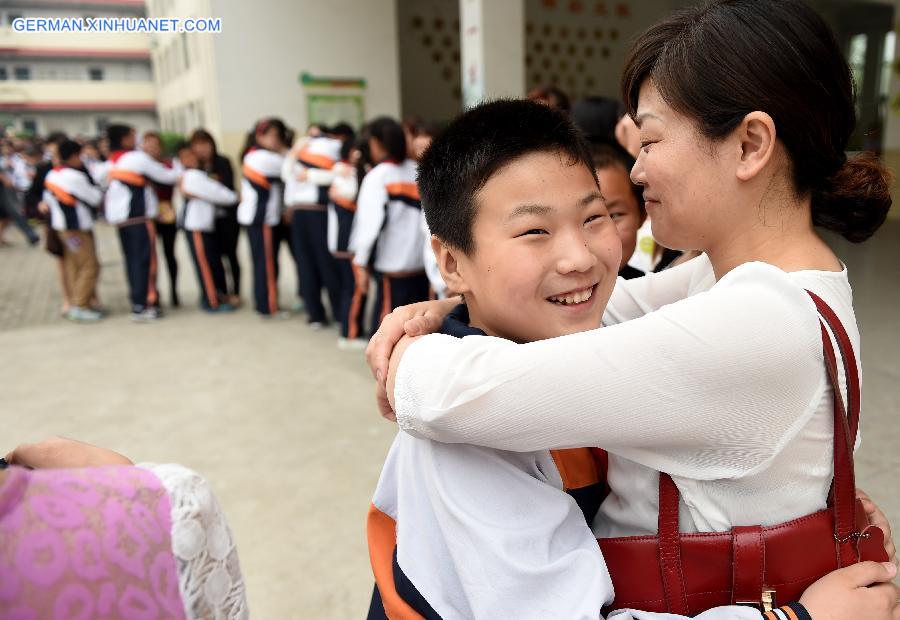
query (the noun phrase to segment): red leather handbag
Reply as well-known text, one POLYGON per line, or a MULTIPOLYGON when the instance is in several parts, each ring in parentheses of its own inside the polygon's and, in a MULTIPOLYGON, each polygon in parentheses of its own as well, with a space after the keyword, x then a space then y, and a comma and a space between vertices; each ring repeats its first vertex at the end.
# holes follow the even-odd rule
POLYGON ((598 539, 615 588, 615 600, 608 609, 626 608, 691 615, 720 605, 747 604, 766 612, 781 604, 798 600, 808 586, 831 571, 864 560, 887 561, 882 530, 868 524, 862 505, 855 497, 855 480, 852 454, 858 427, 860 404, 859 372, 850 340, 834 311, 814 293, 807 291, 819 310, 825 361, 834 396, 834 476, 827 508, 819 512, 774 526, 740 526, 726 532, 680 534, 679 529, 679 492, 671 477, 664 473, 660 475, 658 535, 598 539), (838 378, 835 354, 826 324, 834 335, 841 353, 848 387, 849 417, 845 408, 838 378))

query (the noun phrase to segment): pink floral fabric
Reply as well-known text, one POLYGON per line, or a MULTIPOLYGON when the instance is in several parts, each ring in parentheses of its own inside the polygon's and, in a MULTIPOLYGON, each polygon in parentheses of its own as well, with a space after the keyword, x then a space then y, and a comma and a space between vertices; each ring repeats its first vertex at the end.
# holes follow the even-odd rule
POLYGON ((170 499, 158 478, 143 468, 119 466, 69 470, 28 470, 16 467, 9 468, 7 479, 0 487, 0 618, 7 620, 88 620, 120 618, 131 620, 185 619, 175 559, 172 553, 170 499))

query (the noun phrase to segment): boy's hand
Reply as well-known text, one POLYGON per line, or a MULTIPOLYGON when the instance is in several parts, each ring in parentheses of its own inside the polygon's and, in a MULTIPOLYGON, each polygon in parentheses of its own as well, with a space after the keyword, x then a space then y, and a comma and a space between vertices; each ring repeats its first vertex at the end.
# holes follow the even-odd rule
POLYGON ((109 465, 133 465, 132 461, 119 453, 82 442, 69 439, 55 437, 35 444, 21 444, 5 457, 6 461, 11 464, 31 467, 36 469, 75 468, 109 465))
POLYGON ((884 533, 885 548, 890 562, 897 564, 896 549, 892 536, 891 526, 886 517, 879 507, 874 503, 864 491, 857 489, 856 496, 861 500, 867 516, 869 524, 881 528, 884 533))
POLYGON ((900 620, 900 607, 897 603, 900 590, 891 581, 897 574, 897 567, 892 563, 864 562, 840 569, 821 578, 806 590, 800 600, 809 612, 813 620, 845 620, 850 618, 872 620, 900 620))
POLYGON ((367 362, 377 382, 383 384, 386 380, 391 356, 396 345, 404 335, 413 336, 425 335, 439 331, 444 318, 461 300, 457 297, 444 300, 423 302, 399 307, 386 316, 376 333, 371 338, 365 353, 367 362))

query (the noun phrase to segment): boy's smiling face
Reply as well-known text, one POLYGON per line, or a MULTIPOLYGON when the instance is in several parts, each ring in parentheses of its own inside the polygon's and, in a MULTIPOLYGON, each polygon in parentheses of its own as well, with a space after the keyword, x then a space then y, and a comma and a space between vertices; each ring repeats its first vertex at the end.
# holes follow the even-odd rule
POLYGON ((476 195, 476 212, 472 226, 475 250, 468 255, 435 242, 439 265, 450 289, 465 295, 472 325, 489 333, 519 342, 534 341, 597 328, 616 280, 621 258, 621 244, 591 171, 581 163, 572 163, 567 155, 553 152, 533 152, 517 158, 494 174, 476 195))

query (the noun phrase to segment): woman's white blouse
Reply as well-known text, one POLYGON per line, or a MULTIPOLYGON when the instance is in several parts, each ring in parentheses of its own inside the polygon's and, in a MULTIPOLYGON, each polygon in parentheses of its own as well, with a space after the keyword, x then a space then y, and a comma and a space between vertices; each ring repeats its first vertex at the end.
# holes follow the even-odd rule
POLYGON ((820 510, 825 504, 832 473, 832 393, 824 367, 819 316, 804 288, 821 296, 841 318, 859 358, 859 339, 846 272, 803 271, 788 273, 765 263, 742 264, 716 282, 708 257, 702 256, 678 267, 631 281, 619 280, 605 315, 603 329, 522 345, 491 337, 455 338, 435 333, 410 345, 398 369, 395 391, 397 419, 402 429, 418 437, 520 451, 599 445, 611 453, 609 477, 612 490, 593 526, 598 537, 656 532, 659 471, 671 473, 682 494, 681 531, 727 531, 732 525, 775 524, 820 510))

